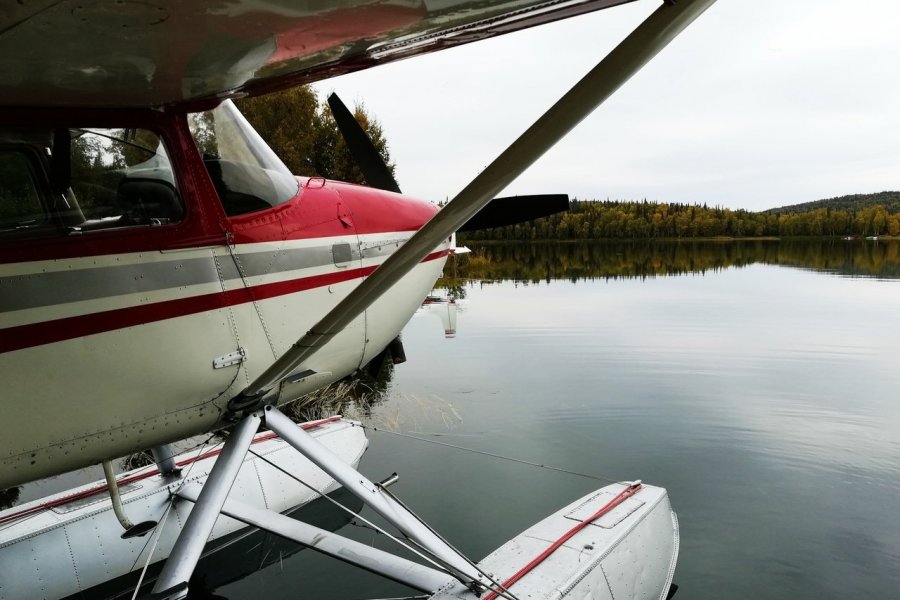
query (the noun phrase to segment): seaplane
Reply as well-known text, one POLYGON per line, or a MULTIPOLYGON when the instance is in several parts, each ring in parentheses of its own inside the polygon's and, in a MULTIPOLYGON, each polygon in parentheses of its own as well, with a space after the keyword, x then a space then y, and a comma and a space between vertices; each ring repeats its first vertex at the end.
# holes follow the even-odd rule
POLYGON ((352 422, 318 422, 299 426, 282 412, 283 405, 354 373, 379 359, 402 356, 398 335, 441 273, 454 233, 467 227, 493 226, 557 210, 548 198, 495 198, 507 185, 589 114, 710 6, 714 0, 667 0, 445 206, 404 196, 337 98, 330 103, 368 184, 356 185, 291 173, 231 102, 623 4, 626 0, 385 0, 297 1, 40 0, 11 3, 0 10, 0 374, 3 389, 0 428, 0 490, 92 465, 103 465, 106 479, 100 499, 92 487, 0 512, 0 598, 52 598, 92 593, 96 580, 118 576, 116 556, 140 558, 150 538, 160 564, 150 595, 155 598, 186 598, 193 572, 209 543, 244 526, 258 527, 440 598, 481 599, 536 597, 667 598, 679 549, 676 520, 664 489, 634 481, 609 486, 569 504, 476 563, 419 518, 389 489, 396 477, 373 483, 354 467, 365 444, 352 422), (421 562, 360 545, 285 516, 284 485, 262 471, 286 471, 292 465, 317 480, 317 493, 342 486, 390 523, 421 562), (169 444, 213 431, 226 435, 222 449, 201 455, 177 457, 169 444), (148 471, 117 477, 109 463, 118 457, 149 449, 157 463, 148 471), (286 448, 301 458, 283 466, 264 458, 286 448))

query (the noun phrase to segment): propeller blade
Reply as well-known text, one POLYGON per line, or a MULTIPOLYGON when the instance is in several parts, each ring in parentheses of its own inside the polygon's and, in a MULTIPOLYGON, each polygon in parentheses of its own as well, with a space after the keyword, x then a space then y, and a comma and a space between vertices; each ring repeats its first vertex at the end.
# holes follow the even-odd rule
POLYGON ((389 168, 374 145, 366 132, 336 94, 332 93, 327 100, 339 130, 354 160, 362 172, 367 184, 371 187, 393 192, 400 193, 401 191, 389 168))
POLYGON ((520 223, 552 215, 569 210, 569 197, 564 194, 545 194, 494 198, 473 217, 457 230, 461 232, 498 227, 520 223))
POLYGON ((424 258, 469 220, 493 198, 614 92, 711 5, 716 0, 681 0, 676 3, 665 2, 654 12, 453 199, 353 291, 341 301, 288 350, 239 394, 231 400, 230 406, 249 407, 262 402, 266 395, 289 374, 299 367, 418 264, 424 258))
MULTIPOLYGON (((401 193, 399 186, 366 132, 336 93, 332 93, 327 100, 339 130, 353 158, 369 186, 389 191, 401 193)), ((459 231, 468 231, 502 226, 531 220, 568 210, 568 197, 564 195, 535 195, 517 197, 495 198, 471 220, 462 227, 459 231)))

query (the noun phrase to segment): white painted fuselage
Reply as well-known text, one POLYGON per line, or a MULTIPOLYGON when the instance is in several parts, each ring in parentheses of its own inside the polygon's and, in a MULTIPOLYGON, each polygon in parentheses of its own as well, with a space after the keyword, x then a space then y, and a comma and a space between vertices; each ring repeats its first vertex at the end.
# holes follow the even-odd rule
MULTIPOLYGON (((0 420, 0 437, 7 452, 0 459, 0 488, 40 476, 67 470, 212 429, 218 425, 229 399, 235 396, 411 235, 409 231, 261 243, 28 262, 0 266, 0 281, 21 291, 4 299, 3 328, 13 331, 37 331, 41 324, 58 324, 75 332, 80 319, 92 333, 31 345, 36 340, 20 339, 24 347, 1 354, 0 378, 4 383, 4 419, 0 420), (215 360, 238 351, 243 359, 229 366, 214 365, 215 360), (207 301, 223 305, 201 311, 207 301), (252 301, 237 301, 249 290, 252 301), (166 319, 167 311, 187 313, 166 319), (349 249, 349 256, 339 254, 338 248, 349 249)), ((398 334, 440 274, 445 258, 442 248, 391 289, 299 370, 305 377, 283 386, 279 402, 291 400, 354 372, 381 352, 398 334)))

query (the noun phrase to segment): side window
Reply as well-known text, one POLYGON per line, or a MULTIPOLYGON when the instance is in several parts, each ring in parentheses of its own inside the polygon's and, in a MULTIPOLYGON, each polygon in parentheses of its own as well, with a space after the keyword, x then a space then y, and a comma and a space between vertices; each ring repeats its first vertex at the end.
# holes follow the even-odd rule
POLYGON ((85 231, 118 227, 164 225, 180 221, 184 213, 182 202, 177 192, 174 174, 161 139, 156 133, 143 129, 91 129, 70 129, 69 149, 65 148, 65 139, 60 143, 58 134, 54 138, 54 147, 51 153, 51 173, 66 170, 65 166, 53 168, 54 164, 63 162, 58 155, 67 152, 69 159, 69 180, 59 187, 68 189, 84 220, 79 223, 68 223, 73 229, 85 231))
POLYGON ((47 212, 44 208, 31 164, 26 154, 21 151, 0 149, 0 239, 41 227, 47 223, 47 212))
POLYGON ((184 211, 169 158, 159 135, 148 129, 54 128, 28 126, 0 128, 0 240, 79 233, 116 228, 165 225, 183 220, 184 211))

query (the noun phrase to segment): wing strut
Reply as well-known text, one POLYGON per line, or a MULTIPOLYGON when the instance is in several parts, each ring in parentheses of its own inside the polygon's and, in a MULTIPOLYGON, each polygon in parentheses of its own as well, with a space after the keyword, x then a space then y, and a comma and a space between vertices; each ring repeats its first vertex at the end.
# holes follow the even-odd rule
POLYGON ((664 4, 656 10, 472 181, 449 203, 393 254, 371 275, 338 304, 228 405, 234 411, 262 405, 265 397, 290 373, 306 361, 412 269, 444 240, 470 219, 508 185, 629 79, 711 5, 714 0, 666 0, 664 4))

